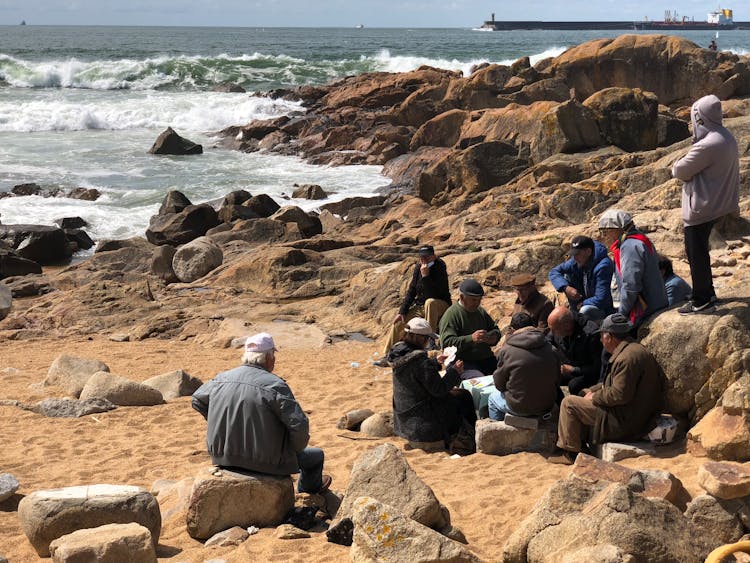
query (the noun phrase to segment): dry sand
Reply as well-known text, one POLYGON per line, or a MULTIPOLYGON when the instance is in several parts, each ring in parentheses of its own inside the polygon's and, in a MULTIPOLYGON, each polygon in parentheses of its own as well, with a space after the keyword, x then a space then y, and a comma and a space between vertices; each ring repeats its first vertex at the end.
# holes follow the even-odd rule
MULTIPOLYGON (((0 471, 14 474, 20 483, 18 494, 0 505, 0 553, 12 563, 40 560, 19 527, 16 509, 21 496, 39 489, 101 483, 137 485, 150 489, 155 480, 189 478, 210 461, 205 449, 205 420, 190 407, 189 396, 155 407, 121 407, 113 411, 77 419, 52 419, 10 406, 0 406, 3 445, 0 455, 0 471)), ((275 323, 263 327, 273 332, 280 347, 275 372, 287 380, 311 420, 311 445, 322 447, 327 455, 325 471, 334 477, 332 490, 344 492, 354 460, 368 448, 387 441, 403 447, 403 439, 353 440, 341 436, 335 425, 342 414, 354 408, 389 409, 391 402, 390 370, 370 366, 379 344, 351 341, 323 345, 321 332, 313 325, 275 323)), ((541 455, 525 453, 501 457, 478 454, 453 460, 446 453, 404 452, 412 467, 451 511, 452 521, 464 531, 471 549, 487 561, 499 561, 502 545, 550 485, 570 472, 566 467, 547 464, 541 455)), ((141 381, 169 370, 182 369, 204 380, 239 363, 240 351, 186 342, 163 340, 115 343, 102 336, 79 341, 7 341, 0 344, 0 398, 34 402, 50 396, 63 397, 61 389, 40 386, 52 361, 62 352, 105 361, 113 373, 141 381)), ((158 551, 159 561, 196 562, 217 558, 233 561, 348 561, 348 548, 326 542, 325 534, 313 534, 312 539, 277 540, 272 529, 264 529, 236 548, 207 548, 187 535, 183 514, 165 517, 158 551)), ((679 477, 692 495, 701 493, 696 483, 697 467, 704 461, 672 451, 663 458, 643 457, 624 461, 629 467, 665 469, 679 477)))

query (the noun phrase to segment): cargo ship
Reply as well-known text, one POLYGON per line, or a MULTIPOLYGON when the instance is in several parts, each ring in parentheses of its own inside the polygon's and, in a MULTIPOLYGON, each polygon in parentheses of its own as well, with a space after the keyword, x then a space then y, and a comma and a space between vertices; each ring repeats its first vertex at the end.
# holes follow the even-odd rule
POLYGON ((676 10, 666 10, 664 20, 662 21, 653 21, 645 20, 634 24, 636 29, 641 30, 730 30, 738 28, 733 19, 733 13, 731 9, 720 9, 715 11, 709 12, 706 21, 695 21, 684 16, 680 17, 676 10))

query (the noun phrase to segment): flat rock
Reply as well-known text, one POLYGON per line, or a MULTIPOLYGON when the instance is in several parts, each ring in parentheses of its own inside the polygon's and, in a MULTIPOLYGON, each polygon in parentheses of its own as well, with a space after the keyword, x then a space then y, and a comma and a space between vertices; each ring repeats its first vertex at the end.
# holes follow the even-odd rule
POLYGON ((207 539, 219 532, 234 526, 246 528, 252 525, 259 527, 278 526, 294 504, 294 490, 291 478, 248 473, 239 473, 212 467, 202 469, 194 481, 187 510, 187 530, 191 537, 198 539, 207 539))
POLYGON ((49 398, 32 405, 19 405, 20 407, 42 415, 47 417, 62 418, 74 418, 109 411, 118 407, 107 399, 99 398, 92 398, 83 400, 67 399, 49 398))
POLYGON ((150 386, 107 372, 97 372, 89 378, 80 395, 81 400, 96 398, 103 398, 118 406, 150 406, 164 403, 161 392, 150 386))
POLYGON ((214 535, 205 542, 204 546, 209 547, 216 546, 220 547, 237 546, 246 540, 250 535, 245 528, 237 526, 233 527, 218 533, 214 535))
POLYGON ((475 426, 475 436, 477 451, 483 453, 493 455, 506 455, 522 451, 550 452, 554 450, 557 437, 556 430, 552 425, 541 425, 537 430, 512 426, 502 421, 496 421, 489 419, 478 419, 475 426))
POLYGON ((49 368, 47 376, 44 381, 44 385, 55 385, 64 389, 73 396, 78 397, 87 381, 94 373, 101 372, 109 372, 109 367, 104 363, 100 361, 64 354, 55 359, 49 368))
POLYGON ((101 563, 156 563, 157 559, 151 535, 148 529, 136 523, 126 524, 109 524, 89 529, 82 529, 63 536, 51 542, 49 548, 54 563, 80 563, 86 561, 101 563))
POLYGON ((750 413, 732 414, 726 411, 720 405, 710 410, 687 434, 687 451, 696 456, 706 456, 715 460, 744 461, 750 460, 750 413))
POLYGON ((350 555, 352 563, 399 563, 407 561, 411 563, 435 563, 440 562, 463 563, 479 563, 481 560, 464 546, 399 513, 397 509, 369 497, 359 497, 353 504, 354 535, 350 555))
POLYGON ((520 428, 533 430, 537 430, 539 426, 539 420, 536 418, 516 416, 510 414, 506 414, 503 421, 507 425, 512 426, 516 428, 520 428))
POLYGON ((8 473, 3 473, 5 474, 0 474, 0 502, 2 502, 13 496, 18 489, 19 485, 18 481, 13 475, 8 473))
POLYGON ((161 515, 157 501, 153 495, 140 487, 121 485, 98 484, 87 486, 79 486, 56 489, 36 491, 24 497, 19 503, 18 513, 21 528, 40 557, 48 557, 50 543, 54 540, 78 530, 116 523, 121 524, 134 522, 143 526, 149 530, 155 547, 158 543, 161 527, 161 515))
POLYGON ((155 388, 160 392, 165 400, 169 400, 184 396, 189 396, 201 386, 203 382, 199 379, 190 375, 186 372, 182 370, 177 370, 155 376, 144 381, 143 384, 155 388))
POLYGON ((728 462, 708 462, 701 466, 698 473, 698 481, 701 487, 713 496, 723 499, 731 499, 743 497, 750 495, 750 468, 743 464, 728 462))
POLYGON ((310 538, 311 534, 294 526, 290 524, 282 524, 276 528, 276 532, 275 535, 277 539, 285 540, 310 538))
POLYGON ((611 462, 616 462, 624 459, 646 455, 654 456, 657 450, 655 446, 649 442, 626 443, 604 442, 606 443, 596 445, 595 450, 596 456, 604 461, 611 462))
POLYGON ((366 451, 354 463, 343 501, 337 515, 337 521, 351 516, 354 508, 354 501, 361 496, 367 496, 394 507, 401 513, 424 525, 437 530, 441 530, 451 523, 441 509, 441 505, 431 488, 414 472, 401 451, 392 444, 386 443, 366 451))

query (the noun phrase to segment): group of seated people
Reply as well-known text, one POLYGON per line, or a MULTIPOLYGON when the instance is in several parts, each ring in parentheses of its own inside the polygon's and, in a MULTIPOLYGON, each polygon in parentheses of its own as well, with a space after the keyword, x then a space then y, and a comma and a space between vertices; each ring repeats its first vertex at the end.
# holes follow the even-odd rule
POLYGON ((458 434, 476 422, 477 406, 463 381, 491 377, 494 388, 487 400, 489 418, 503 421, 506 415, 550 418, 559 406, 557 454, 548 459, 556 463, 571 463, 581 450, 601 441, 642 438, 653 426, 661 406, 663 372, 653 356, 635 338, 637 328, 647 317, 690 298, 690 285, 674 274, 670 259, 657 254, 654 245, 623 210, 606 211, 599 222, 601 243, 583 235, 572 238, 569 259, 553 268, 548 275, 551 283, 567 302, 557 307, 538 290, 533 274, 519 274, 509 280, 517 295, 509 327, 502 332, 481 304, 485 290, 477 280, 469 278, 460 283, 457 302, 450 304, 446 264, 436 256, 433 247, 423 246, 407 294, 392 327, 387 353, 379 364, 393 367, 393 406, 395 433, 413 442, 444 442, 449 449, 458 434), (438 338, 443 353, 433 358, 429 351, 437 347, 438 338))

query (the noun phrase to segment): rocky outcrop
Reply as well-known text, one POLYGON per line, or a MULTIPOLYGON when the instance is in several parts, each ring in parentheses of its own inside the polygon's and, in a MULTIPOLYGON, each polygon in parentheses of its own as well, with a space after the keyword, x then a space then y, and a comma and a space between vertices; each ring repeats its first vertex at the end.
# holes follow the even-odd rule
POLYGON ((150 154, 165 155, 189 155, 202 154, 203 150, 202 146, 180 136, 170 127, 169 127, 159 135, 149 151, 150 154))
MULTIPOLYGON (((16 224, 0 224, 0 240, 8 243, 18 257, 35 262, 42 265, 60 264, 68 260, 72 254, 65 231, 58 227, 52 226, 16 224)), ((17 269, 21 264, 16 264, 17 269)))
POLYGON ((145 234, 148 241, 153 244, 158 245, 169 244, 175 246, 187 243, 201 236, 205 235, 208 230, 218 225, 218 214, 208 203, 199 205, 190 205, 176 213, 168 213, 152 216, 145 234))

